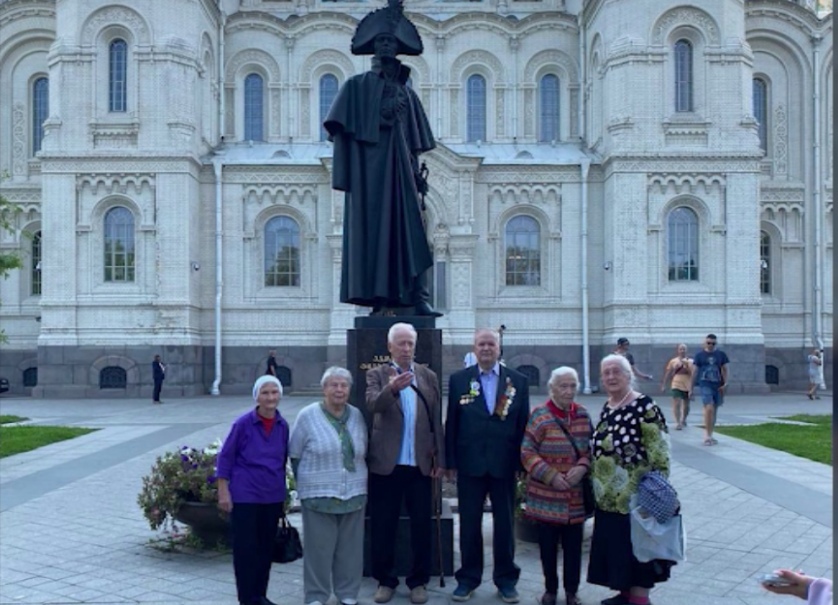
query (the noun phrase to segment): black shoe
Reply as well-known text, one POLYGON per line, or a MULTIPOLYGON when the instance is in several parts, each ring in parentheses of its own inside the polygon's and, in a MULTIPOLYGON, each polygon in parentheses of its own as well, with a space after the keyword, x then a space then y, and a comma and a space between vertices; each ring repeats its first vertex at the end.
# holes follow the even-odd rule
POLYGON ((434 310, 427 301, 420 301, 415 304, 415 315, 420 316, 440 317, 444 314, 434 310))
POLYGON ((261 597, 259 603, 259 605, 277 605, 265 597, 261 597))
POLYGON ((629 605, 629 601, 622 594, 618 594, 609 598, 603 599, 601 602, 602 605, 629 605))

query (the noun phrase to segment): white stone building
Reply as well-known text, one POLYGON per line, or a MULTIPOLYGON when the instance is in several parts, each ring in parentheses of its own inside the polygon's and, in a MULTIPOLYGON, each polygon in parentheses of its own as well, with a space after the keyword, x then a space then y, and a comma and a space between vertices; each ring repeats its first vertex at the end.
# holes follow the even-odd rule
MULTIPOLYGON (((732 359, 733 392, 799 387, 806 382, 805 356, 814 345, 832 348, 833 51, 831 6, 787 0, 407 0, 406 10, 425 41, 424 55, 404 58, 439 143, 424 157, 431 171, 427 230, 435 252, 434 304, 441 309, 446 372, 460 367, 475 327, 505 325, 504 358, 542 384, 556 365, 575 365, 587 386, 597 387, 598 359, 626 335, 640 368, 657 375, 679 341, 696 351, 710 331, 732 359)), ((150 393, 152 356, 159 352, 169 368, 163 395, 246 391, 273 347, 292 390, 312 387, 327 364, 345 362, 346 331, 365 310, 338 303, 343 196, 330 189, 330 144, 322 140, 321 121, 339 84, 370 67, 370 58, 350 55, 350 40, 360 17, 384 3, 356 0, 0 0, 0 194, 21 207, 14 233, 0 234, 0 249, 21 251, 25 266, 0 283, 0 324, 9 341, 0 346, 0 376, 9 377, 14 392, 46 397, 150 393)))

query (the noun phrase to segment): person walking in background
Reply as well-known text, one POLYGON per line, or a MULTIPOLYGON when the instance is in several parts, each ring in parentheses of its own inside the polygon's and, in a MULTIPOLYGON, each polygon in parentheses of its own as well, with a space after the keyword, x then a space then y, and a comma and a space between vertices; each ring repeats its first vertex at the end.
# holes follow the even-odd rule
POLYGON ((786 569, 780 569, 774 572, 789 584, 785 585, 775 585, 763 584, 764 588, 770 592, 777 594, 793 595, 807 601, 807 605, 833 605, 833 582, 825 578, 816 578, 786 569))
POLYGON ((160 399, 162 387, 162 384, 165 378, 165 365, 162 363, 160 355, 155 355, 152 363, 153 379, 153 403, 158 404, 163 403, 160 399))
POLYGON ((646 374, 637 369, 633 355, 629 351, 630 343, 628 339, 624 337, 620 337, 617 342, 617 346, 613 353, 625 357, 629 362, 633 375, 644 380, 652 380, 653 376, 650 374, 646 374))
POLYGON ((500 364, 499 332, 489 329, 480 329, 475 333, 474 350, 477 357, 477 365, 456 372, 450 376, 446 426, 446 451, 449 474, 457 479, 460 526, 461 567, 455 573, 458 584, 452 595, 454 601, 466 601, 481 583, 484 565, 482 527, 484 501, 488 495, 492 504, 494 565, 493 580, 503 602, 516 603, 519 599, 516 587, 521 569, 514 563, 515 543, 513 528, 516 474, 524 469, 521 464, 521 446, 529 415, 528 382, 526 376, 500 364))
POLYGON ((348 370, 334 366, 327 369, 322 376, 323 400, 308 405, 299 412, 291 432, 289 452, 296 479, 296 485, 302 507, 304 551, 303 566, 304 600, 307 605, 324 605, 330 598, 333 591, 340 605, 356 605, 361 584, 363 564, 364 524, 364 515, 367 498, 367 473, 366 456, 368 439, 365 421, 362 412, 348 402, 353 378, 348 370))
POLYGON ((808 366, 808 373, 809 387, 807 395, 810 400, 821 398, 816 394, 821 380, 820 376, 822 363, 821 355, 818 348, 814 348, 811 354, 807 356, 808 366))
POLYGON ((406 580, 412 604, 427 603, 428 597, 426 586, 431 576, 431 540, 434 535, 432 521, 433 514, 432 481, 442 475, 445 460, 439 380, 433 370, 414 362, 417 332, 410 323, 394 323, 388 333, 388 349, 392 362, 367 371, 366 404, 372 420, 368 459, 372 556, 372 575, 379 584, 374 596, 375 603, 386 603, 392 599, 399 581, 395 574, 395 543, 401 506, 404 500, 410 521, 410 540, 412 551, 412 569, 406 580))
POLYGON ((717 444, 717 440, 712 437, 716 421, 718 407, 723 405, 725 390, 729 380, 728 370, 729 358, 722 350, 716 348, 717 342, 716 334, 707 334, 704 348, 695 355, 693 361, 693 369, 692 384, 698 386, 703 405, 703 414, 705 433, 704 445, 709 446, 717 444))
POLYGON ((217 461, 218 505, 221 510, 230 514, 232 535, 233 562, 239 605, 274 605, 266 596, 270 573, 273 544, 279 518, 283 513, 286 496, 286 462, 288 455, 289 426, 277 409, 282 395, 282 385, 276 377, 262 376, 255 381, 252 392, 256 407, 236 419, 219 453, 217 461))
POLYGON ((670 387, 672 400, 673 417, 676 423, 675 430, 681 430, 687 426, 686 419, 689 412, 689 406, 692 390, 692 381, 693 361, 687 355, 687 344, 679 344, 676 348, 676 356, 669 361, 666 367, 661 385, 661 393, 665 392, 667 382, 671 379, 670 387))
POLYGON ((540 555, 545 582, 545 591, 540 600, 540 605, 556 605, 559 582, 557 550, 560 542, 563 558, 563 582, 567 605, 581 605, 577 594, 580 583, 583 531, 586 518, 582 485, 582 480, 590 468, 590 441, 592 433, 591 419, 586 409, 574 401, 579 386, 578 375, 573 368, 564 366, 553 370, 547 384, 550 397, 544 404, 533 410, 528 422, 521 449, 521 460, 527 475, 525 516, 538 523, 540 555))
POLYGON ((276 350, 270 350, 268 356, 267 361, 267 365, 265 374, 273 376, 278 378, 278 365, 276 359, 276 350))
POLYGON ((592 476, 596 505, 587 581, 594 584, 608 587, 620 593, 601 601, 602 605, 649 605, 649 594, 654 585, 669 579, 672 562, 656 559, 642 564, 635 556, 632 548, 629 502, 641 479, 650 469, 669 475, 670 461, 666 423, 661 411, 650 397, 635 391, 630 363, 621 355, 608 355, 600 363, 601 384, 608 397, 593 431, 592 444, 593 461, 592 476))

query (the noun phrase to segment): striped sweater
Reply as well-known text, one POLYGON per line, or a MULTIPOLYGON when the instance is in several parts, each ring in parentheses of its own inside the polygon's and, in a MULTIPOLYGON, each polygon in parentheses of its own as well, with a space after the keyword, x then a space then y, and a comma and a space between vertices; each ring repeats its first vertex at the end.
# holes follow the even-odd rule
POLYGON ((528 422, 522 446, 522 462, 527 474, 526 486, 525 515, 530 519, 552 524, 576 524, 585 522, 584 504, 581 482, 568 490, 559 491, 549 484, 558 473, 565 473, 578 463, 586 467, 590 467, 590 451, 591 423, 589 414, 584 407, 578 405, 576 417, 571 422, 563 421, 565 427, 571 434, 582 458, 578 462, 575 453, 565 434, 558 425, 556 418, 544 404, 533 411, 528 422))

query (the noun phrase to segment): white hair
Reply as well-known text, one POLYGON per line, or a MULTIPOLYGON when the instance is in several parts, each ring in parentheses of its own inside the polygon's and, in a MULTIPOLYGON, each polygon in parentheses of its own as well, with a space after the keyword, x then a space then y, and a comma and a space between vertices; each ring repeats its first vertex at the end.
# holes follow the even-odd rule
POLYGON ((277 378, 271 375, 263 375, 256 380, 253 386, 253 392, 252 392, 254 401, 258 400, 258 396, 263 386, 269 383, 275 383, 278 387, 280 398, 283 394, 283 387, 281 381, 277 378))
POLYGON ((329 380, 333 378, 341 378, 346 380, 351 388, 353 381, 351 373, 345 368, 337 366, 332 366, 327 368, 322 376, 320 383, 324 389, 329 380))
POLYGON ((547 383, 548 388, 564 376, 571 376, 576 383, 578 392, 579 386, 579 379, 576 370, 568 366, 561 366, 552 371, 547 383))
POLYGON ((622 355, 616 354, 609 354, 602 359, 600 365, 600 375, 602 372, 602 368, 608 363, 617 363, 621 370, 629 379, 631 388, 634 389, 636 386, 634 375, 630 364, 627 358, 622 355))
POLYGON ((417 341, 418 335, 416 329, 409 323, 400 322, 392 325, 389 329, 387 339, 389 343, 393 343, 396 333, 400 331, 405 331, 410 333, 413 337, 414 343, 417 341))

